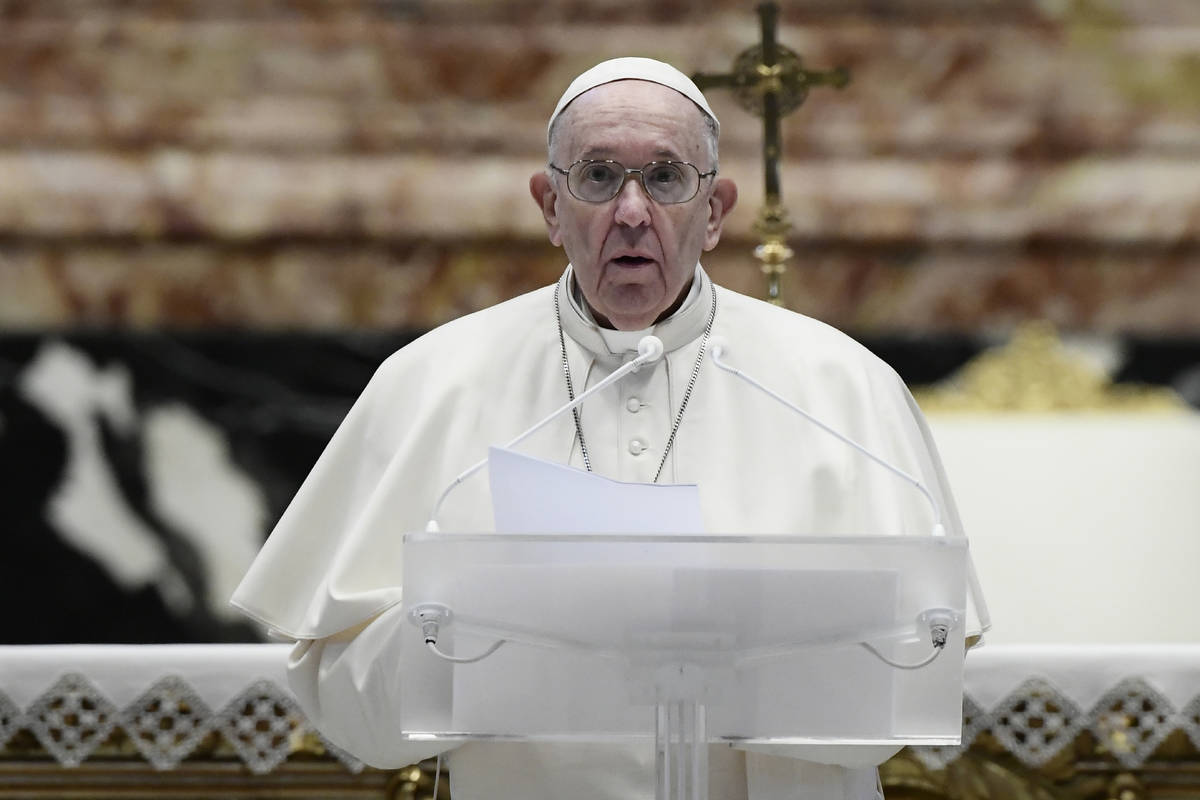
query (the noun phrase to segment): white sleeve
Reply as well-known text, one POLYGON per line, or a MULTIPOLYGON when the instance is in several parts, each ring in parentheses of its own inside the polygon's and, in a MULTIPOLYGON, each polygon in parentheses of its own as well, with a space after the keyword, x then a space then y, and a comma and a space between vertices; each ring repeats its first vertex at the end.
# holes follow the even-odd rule
POLYGON ((373 620, 353 636, 299 641, 290 654, 288 662, 289 684, 308 720, 332 742, 372 766, 387 769, 410 765, 450 748, 444 743, 401 741, 398 715, 400 694, 399 670, 400 638, 404 625, 401 605, 397 604, 373 620))

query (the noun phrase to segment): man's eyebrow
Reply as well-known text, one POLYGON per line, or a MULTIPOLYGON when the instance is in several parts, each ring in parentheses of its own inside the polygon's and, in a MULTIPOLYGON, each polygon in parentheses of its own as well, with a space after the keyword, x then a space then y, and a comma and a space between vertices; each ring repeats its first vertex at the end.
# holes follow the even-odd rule
POLYGON ((582 160, 606 159, 612 157, 613 150, 610 147, 598 146, 585 149, 579 158, 582 160))
MULTIPOLYGON (((580 160, 613 159, 614 148, 606 146, 594 146, 583 151, 580 156, 580 160)), ((656 160, 683 160, 677 151, 661 148, 652 152, 656 160)))

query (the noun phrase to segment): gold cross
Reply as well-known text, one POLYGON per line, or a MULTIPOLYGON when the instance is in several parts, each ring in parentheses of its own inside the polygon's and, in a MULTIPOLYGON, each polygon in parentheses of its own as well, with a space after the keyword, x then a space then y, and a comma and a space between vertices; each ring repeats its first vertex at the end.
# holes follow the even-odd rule
POLYGON ((781 118, 802 105, 812 86, 825 85, 841 88, 849 83, 849 71, 840 67, 827 72, 805 70, 797 53, 776 42, 778 7, 775 2, 763 2, 757 6, 761 24, 762 43, 748 48, 736 57, 731 72, 727 74, 695 73, 692 78, 700 88, 732 88, 740 105, 763 120, 763 141, 765 200, 753 228, 762 240, 754 252, 768 281, 767 299, 778 306, 783 304, 780 292, 780 279, 793 252, 785 242, 791 226, 781 199, 779 172, 781 152, 781 118))

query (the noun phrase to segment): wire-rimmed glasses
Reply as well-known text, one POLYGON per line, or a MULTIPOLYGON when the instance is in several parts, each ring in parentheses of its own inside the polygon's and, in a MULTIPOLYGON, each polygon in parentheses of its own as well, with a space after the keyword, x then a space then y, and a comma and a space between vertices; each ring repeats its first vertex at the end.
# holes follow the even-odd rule
POLYGON ((701 180, 718 174, 716 169, 702 173, 692 163, 680 161, 652 161, 639 168, 628 168, 615 160, 592 160, 584 159, 575 162, 565 169, 550 163, 549 167, 567 177, 567 186, 572 196, 584 202, 603 203, 617 196, 629 175, 636 172, 648 196, 660 204, 676 204, 688 202, 698 194, 701 180))

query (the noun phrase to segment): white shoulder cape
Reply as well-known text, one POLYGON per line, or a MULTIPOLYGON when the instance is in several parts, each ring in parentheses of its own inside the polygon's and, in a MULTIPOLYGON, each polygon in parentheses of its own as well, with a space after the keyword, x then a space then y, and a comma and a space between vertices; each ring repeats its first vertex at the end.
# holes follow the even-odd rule
MULTIPOLYGON (((377 371, 297 494, 234 595, 233 605, 293 640, 325 638, 360 625, 401 601, 402 534, 423 528, 440 492, 467 466, 483 457, 488 446, 511 438, 566 401, 558 331, 553 312, 554 293, 564 291, 565 280, 439 327, 391 356, 377 371)), ((927 535, 932 521, 927 503, 912 487, 706 361, 676 439, 664 480, 699 483, 706 524, 712 532, 927 535)), ((726 360, 925 482, 941 506, 948 536, 964 534, 927 426, 909 393, 894 371, 855 341, 823 323, 711 285, 701 271, 706 300, 714 291, 719 302, 713 333, 730 343, 726 360)), ((476 475, 454 491, 440 514, 442 530, 491 530, 492 520, 486 476, 476 475)), ((584 410, 588 446, 603 459, 620 450, 615 400, 601 393, 584 410)), ((532 455, 582 466, 569 413, 530 438, 521 448, 532 455)), ((568 328, 567 346, 577 391, 616 367, 575 324, 568 328)), ((673 348, 657 367, 666 371, 667 396, 654 399, 676 409, 699 347, 697 339, 673 348)), ((990 623, 978 589, 973 587, 967 634, 981 633, 990 623)))

